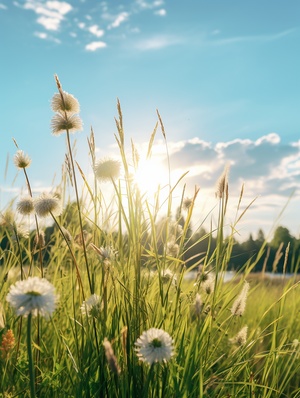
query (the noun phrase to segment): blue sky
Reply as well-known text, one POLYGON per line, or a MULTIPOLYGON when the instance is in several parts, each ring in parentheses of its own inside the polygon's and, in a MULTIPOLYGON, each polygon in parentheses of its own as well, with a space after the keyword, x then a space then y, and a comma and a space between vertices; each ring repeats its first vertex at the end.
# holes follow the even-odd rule
MULTIPOLYGON (((299 1, 178 0, 74 1, 0 0, 1 74, 0 169, 0 206, 5 207, 8 197, 15 195, 24 182, 21 174, 14 180, 16 173, 12 160, 15 149, 12 138, 16 139, 20 148, 31 156, 30 178, 36 192, 51 186, 55 172, 59 175, 65 152, 64 138, 51 136, 50 124, 52 113, 50 106, 51 97, 56 91, 53 75, 57 73, 65 90, 73 94, 80 101, 84 132, 77 134, 77 159, 84 169, 88 167, 86 138, 93 126, 99 157, 113 154, 117 97, 121 100, 128 145, 131 138, 142 147, 150 135, 157 119, 156 112, 158 108, 163 119, 169 144, 171 167, 179 172, 190 170, 185 183, 191 191, 198 185, 203 203, 208 195, 213 197, 215 182, 226 164, 230 164, 230 190, 233 210, 242 185, 245 181, 245 207, 253 198, 258 197, 252 209, 246 214, 241 234, 256 231, 261 227, 268 231, 293 191, 291 202, 280 221, 296 235, 300 232, 297 216, 300 196, 300 108, 299 1), (4 180, 7 153, 10 157, 8 172, 4 180)), ((156 148, 159 153, 161 135, 157 135, 156 148)))

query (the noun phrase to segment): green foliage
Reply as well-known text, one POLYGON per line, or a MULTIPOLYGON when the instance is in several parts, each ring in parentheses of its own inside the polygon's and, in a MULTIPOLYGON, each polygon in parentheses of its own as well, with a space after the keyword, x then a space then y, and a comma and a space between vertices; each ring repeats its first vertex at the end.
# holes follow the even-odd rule
MULTIPOLYGON (((216 230, 207 232, 201 226, 195 232, 191 228, 191 219, 198 190, 185 209, 183 199, 173 215, 173 196, 179 182, 169 186, 167 195, 158 188, 154 206, 132 181, 131 167, 126 150, 121 109, 118 102, 117 140, 125 177, 104 184, 94 179, 91 183, 79 166, 77 170, 84 186, 82 197, 65 203, 62 215, 52 219, 51 225, 46 227, 44 241, 36 242, 36 226, 41 232, 43 224, 39 219, 28 237, 19 238, 13 235, 16 216, 6 220, 1 227, 0 304, 0 340, 8 329, 12 329, 15 337, 14 347, 5 354, 0 351, 0 397, 30 396, 27 352, 26 347, 26 322, 15 314, 5 301, 10 286, 17 280, 31 275, 44 276, 55 285, 59 300, 52 319, 33 318, 32 333, 36 395, 42 397, 167 397, 300 397, 300 360, 299 325, 296 321, 300 302, 298 278, 269 280, 264 273, 258 275, 251 273, 267 253, 267 244, 261 231, 257 240, 251 238, 243 244, 238 244, 232 235, 224 238, 224 223, 226 215, 228 194, 224 178, 223 191, 218 192, 218 221, 216 230), (139 360, 136 354, 135 342, 142 332, 154 327, 165 330, 174 340, 175 353, 170 361, 149 366, 139 360), (239 297, 246 280, 251 284, 245 311, 239 318, 231 312, 233 304, 239 297), (79 309, 94 293, 101 299, 101 311, 90 318, 79 309), (107 359, 103 343, 106 338, 110 342, 120 371, 116 372, 107 359), (234 259, 238 259, 237 273, 231 281, 224 283, 224 274, 234 259), (111 200, 105 196, 108 184, 111 190, 111 200), (237 250, 240 246, 247 257, 237 250), (161 217, 163 206, 167 212, 161 217)), ((78 177, 71 165, 62 185, 64 198, 78 177)), ((95 165, 95 143, 93 132, 88 140, 91 165, 95 165)), ((150 157, 157 126, 150 138, 148 152, 150 157)), ((295 251, 290 251, 292 257, 283 256, 289 262, 291 257, 297 269, 295 251)), ((282 234, 276 233, 271 247, 282 238, 282 234)), ((166 137, 160 116, 158 117, 166 145, 166 137)), ((68 158, 72 162, 71 147, 68 143, 68 158)), ((134 167, 138 167, 138 157, 135 152, 134 167)), ((285 269, 292 270, 290 263, 285 269)))

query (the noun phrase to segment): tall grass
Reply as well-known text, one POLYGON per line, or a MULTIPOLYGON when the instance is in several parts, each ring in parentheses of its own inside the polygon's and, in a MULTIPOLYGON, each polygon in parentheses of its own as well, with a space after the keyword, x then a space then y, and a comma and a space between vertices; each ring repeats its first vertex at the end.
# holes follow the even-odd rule
MULTIPOLYGON (((186 268, 187 244, 191 239, 190 225, 198 192, 186 202, 184 186, 179 207, 174 211, 174 194, 178 195, 179 183, 184 182, 184 175, 173 184, 169 181, 167 190, 159 187, 152 203, 134 182, 133 173, 138 168, 139 158, 133 142, 131 157, 127 152, 121 107, 118 101, 115 138, 119 149, 122 174, 117 178, 112 173, 107 182, 86 175, 75 159, 70 134, 67 128, 66 167, 60 188, 65 208, 61 216, 50 216, 52 227, 46 230, 45 242, 34 244, 34 235, 42 230, 43 223, 34 215, 24 220, 32 228, 29 237, 20 237, 19 216, 13 211, 2 214, 1 238, 8 237, 7 247, 1 251, 0 283, 0 335, 1 346, 0 367, 0 392, 3 397, 31 397, 26 340, 28 336, 25 323, 5 301, 9 288, 18 279, 34 275, 47 278, 55 287, 59 298, 56 310, 50 320, 33 317, 31 331, 35 368, 35 394, 39 397, 192 397, 300 397, 300 325, 297 321, 300 302, 298 282, 294 278, 274 283, 255 280, 250 273, 257 259, 264 255, 263 250, 254 258, 245 264, 242 272, 225 284, 223 277, 233 248, 236 224, 232 226, 232 235, 224 236, 228 196, 227 172, 221 176, 217 189, 218 215, 217 228, 208 235, 217 235, 217 247, 211 255, 208 242, 207 253, 202 253, 195 262, 196 279, 192 281, 185 276, 191 271, 186 268), (135 343, 140 335, 151 328, 162 329, 172 337, 174 344, 174 354, 170 360, 149 365, 138 358, 135 343), (250 290, 242 316, 236 316, 232 310, 234 302, 238 299, 246 280, 250 282, 250 290), (94 293, 100 298, 100 306, 90 316, 80 309, 94 293), (15 344, 5 350, 5 337, 9 328, 14 332, 15 344), (107 342, 111 343, 112 352, 108 358, 107 342), (106 193, 108 185, 113 192, 109 199, 106 193), (74 197, 73 201, 64 198, 74 197), (162 209, 166 209, 162 218, 162 209)), ((87 141, 87 153, 93 170, 97 168, 95 135, 92 131, 87 141)), ((148 157, 151 157, 153 142, 160 129, 167 149, 167 139, 161 117, 158 113, 158 122, 149 141, 148 157)), ((25 172, 25 183, 30 190, 30 176, 25 172)), ((241 212, 237 217, 237 223, 245 213, 241 212)), ((57 78, 58 90, 62 90, 57 78)))

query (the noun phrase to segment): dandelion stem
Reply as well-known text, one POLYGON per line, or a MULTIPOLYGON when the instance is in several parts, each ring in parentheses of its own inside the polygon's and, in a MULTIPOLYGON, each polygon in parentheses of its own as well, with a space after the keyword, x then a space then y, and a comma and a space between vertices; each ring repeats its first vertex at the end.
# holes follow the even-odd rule
POLYGON ((35 384, 34 367, 32 351, 31 329, 32 320, 32 316, 31 312, 28 316, 27 331, 27 345, 28 357, 28 361, 30 380, 30 396, 31 398, 35 398, 36 397, 35 392, 35 384))

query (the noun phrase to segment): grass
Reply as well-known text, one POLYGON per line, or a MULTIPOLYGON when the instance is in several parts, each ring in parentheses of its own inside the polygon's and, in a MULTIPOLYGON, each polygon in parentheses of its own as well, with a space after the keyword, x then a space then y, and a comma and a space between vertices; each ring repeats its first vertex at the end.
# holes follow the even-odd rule
MULTIPOLYGON (((45 241, 37 245, 33 242, 36 231, 42 232, 44 223, 39 217, 32 215, 22 220, 31 225, 30 237, 21 237, 20 216, 14 211, 3 214, 0 240, 7 239, 7 246, 1 251, 0 286, 0 338, 2 345, 0 360, 0 396, 7 397, 161 397, 262 397, 300 397, 300 345, 299 341, 300 325, 297 321, 300 306, 299 281, 295 278, 274 281, 254 277, 251 273, 257 259, 263 255, 263 250, 243 266, 243 271, 224 284, 222 275, 226 268, 234 243, 234 236, 224 236, 228 195, 228 184, 226 171, 221 177, 218 186, 218 227, 208 235, 217 237, 217 246, 213 254, 203 253, 194 266, 199 272, 196 280, 191 281, 185 278, 188 271, 185 266, 186 245, 191 236, 190 224, 198 191, 185 203, 185 186, 181 194, 179 209, 174 213, 174 194, 184 180, 184 175, 173 185, 169 184, 167 191, 157 188, 154 204, 150 202, 134 183, 131 175, 138 166, 138 156, 133 143, 131 158, 127 155, 121 108, 118 102, 117 132, 115 137, 119 148, 122 170, 120 178, 106 170, 108 182, 103 182, 103 169, 97 168, 94 133, 89 136, 87 151, 92 167, 98 170, 98 179, 86 176, 73 157, 69 126, 65 131, 67 138, 67 171, 60 188, 64 210, 60 216, 49 215, 53 227, 46 229, 45 241), (39 316, 31 320, 30 340, 25 319, 17 315, 5 300, 9 289, 18 279, 25 279, 33 275, 47 278, 55 287, 59 298, 55 312, 49 320, 39 316), (135 343, 140 335, 151 328, 163 329, 173 338, 174 354, 170 360, 149 365, 137 357, 135 343), (247 280, 251 286, 242 316, 235 316, 231 311, 247 280), (79 309, 94 294, 100 297, 100 307, 90 318, 79 309), (30 369, 27 352, 29 340, 31 345, 34 364, 34 389, 30 383, 30 369), (5 337, 10 329, 15 337, 15 343, 5 351, 5 337), (113 353, 105 351, 104 341, 110 342, 113 353), (109 184, 113 193, 109 200, 105 193, 109 184), (74 188, 74 202, 65 199, 74 188), (234 339, 242 329, 244 338, 234 339), (78 186, 84 187, 80 196, 78 186), (211 282, 207 289, 207 277, 211 282)), ((158 113, 158 122, 149 141, 148 154, 149 158, 156 133, 161 130, 167 149, 167 141, 162 120, 158 113)), ((30 180, 24 167, 24 178, 30 194, 30 180)), ((63 90, 57 78, 59 94, 63 90)))

